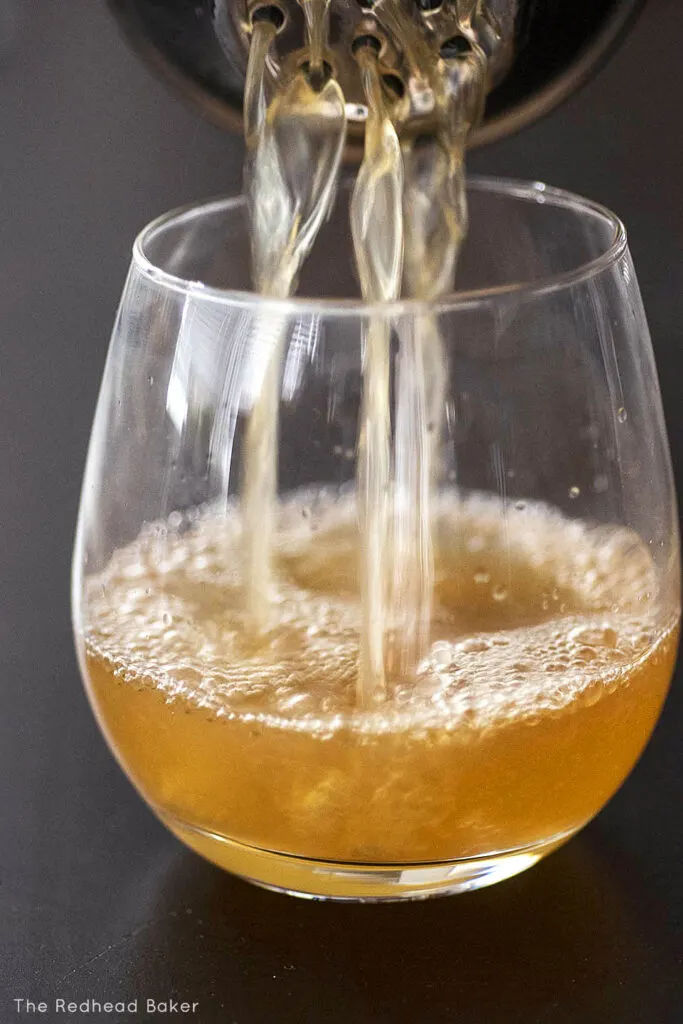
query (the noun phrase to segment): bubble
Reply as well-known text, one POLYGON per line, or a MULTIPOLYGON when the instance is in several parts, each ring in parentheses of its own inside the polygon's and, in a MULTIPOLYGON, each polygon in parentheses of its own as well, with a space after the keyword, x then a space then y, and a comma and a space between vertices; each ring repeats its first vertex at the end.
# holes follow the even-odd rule
POLYGON ((480 585, 484 585, 490 582, 491 578, 490 574, 485 570, 481 569, 476 572, 473 577, 475 584, 480 585))
POLYGON ((628 417, 627 410, 622 406, 617 409, 617 418, 618 422, 622 424, 625 423, 628 417))
POLYGON ((570 499, 574 500, 579 497, 581 492, 579 486, 573 485, 575 486, 570 487, 568 494, 569 494, 570 499))
POLYGON ((437 669, 442 668, 446 668, 450 666, 453 660, 453 650, 452 645, 446 642, 438 642, 433 645, 431 651, 433 663, 437 669))
POLYGON ((491 643, 486 637, 472 637, 459 642, 456 646, 457 651, 465 654, 482 653, 491 649, 491 643))
POLYGON ((580 627, 576 628, 569 633, 569 640, 587 647, 596 648, 612 648, 616 647, 618 640, 618 634, 615 629, 610 626, 604 626, 600 627, 580 627))
POLYGON ((493 588, 492 593, 493 599, 497 602, 503 602, 507 599, 508 595, 508 591, 506 587, 502 585, 498 585, 493 588))
POLYGON ((521 676, 528 674, 532 670, 532 666, 528 662, 520 661, 516 661, 512 663, 511 668, 514 672, 521 676))

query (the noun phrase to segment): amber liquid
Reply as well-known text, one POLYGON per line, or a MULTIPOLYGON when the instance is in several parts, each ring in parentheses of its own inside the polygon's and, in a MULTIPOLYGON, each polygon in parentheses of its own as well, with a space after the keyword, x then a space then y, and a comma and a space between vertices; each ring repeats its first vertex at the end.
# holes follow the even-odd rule
POLYGON ((670 679, 676 646, 677 608, 663 606, 648 549, 629 531, 573 523, 542 505, 504 512, 494 501, 445 495, 434 507, 435 585, 429 652, 409 677, 388 677, 386 701, 375 709, 358 709, 355 700, 359 653, 358 533, 353 503, 294 499, 283 507, 274 537, 275 606, 273 628, 258 641, 245 629, 238 520, 204 511, 185 521, 148 529, 135 543, 116 552, 103 572, 86 580, 83 610, 84 640, 91 697, 115 753, 149 802, 170 826, 219 863, 234 866, 221 852, 221 836, 264 850, 341 862, 386 864, 452 861, 560 840, 584 824, 614 792, 634 763, 654 726, 670 679))

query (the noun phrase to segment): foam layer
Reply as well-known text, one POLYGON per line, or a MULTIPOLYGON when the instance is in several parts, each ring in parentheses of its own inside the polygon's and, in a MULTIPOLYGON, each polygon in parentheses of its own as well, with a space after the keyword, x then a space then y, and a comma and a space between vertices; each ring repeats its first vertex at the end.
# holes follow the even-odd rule
MULTIPOLYGON (((146 529, 133 544, 116 552, 103 572, 85 581, 83 632, 90 654, 106 661, 123 682, 151 687, 210 716, 257 718, 282 727, 333 732, 342 727, 373 732, 399 728, 486 729, 567 710, 575 702, 593 702, 622 682, 671 630, 677 609, 660 609, 656 574, 646 546, 631 532, 570 521, 545 506, 503 507, 478 497, 458 501, 454 494, 442 496, 434 517, 437 546, 435 594, 431 648, 410 679, 390 677, 388 701, 376 709, 362 712, 354 707, 359 648, 358 537, 353 501, 297 496, 281 508, 275 536, 275 576, 270 627, 263 637, 253 638, 243 611, 243 591, 239 573, 241 536, 237 519, 206 508, 146 529)), ((401 638, 388 635, 389 661, 401 638)))

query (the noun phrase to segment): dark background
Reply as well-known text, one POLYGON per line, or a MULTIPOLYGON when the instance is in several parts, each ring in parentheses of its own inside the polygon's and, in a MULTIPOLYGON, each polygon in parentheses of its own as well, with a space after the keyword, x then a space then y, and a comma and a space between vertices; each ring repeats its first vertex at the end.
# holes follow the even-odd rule
MULTIPOLYGON (((676 683, 654 740, 622 792, 582 835, 530 873, 481 894, 406 906, 374 907, 311 904, 261 892, 222 874, 180 847, 142 805, 107 752, 85 702, 74 659, 69 622, 69 562, 83 461, 109 334, 134 235, 146 221, 176 204, 239 187, 241 147, 169 97, 125 49, 100 0, 0 0, 0 586, 0 785, 0 1023, 15 1021, 12 998, 139 998, 142 1012, 118 1020, 146 1020, 145 997, 199 1000, 201 1023, 266 1024, 277 1022, 593 1022, 662 1024, 683 1021, 683 857, 681 687, 676 683)), ((469 166, 478 171, 541 179, 588 195, 614 208, 625 219, 653 334, 678 480, 683 480, 683 404, 681 398, 683 295, 683 130, 683 5, 680 0, 651 0, 628 42, 604 72, 559 112, 518 137, 473 155, 469 166)))

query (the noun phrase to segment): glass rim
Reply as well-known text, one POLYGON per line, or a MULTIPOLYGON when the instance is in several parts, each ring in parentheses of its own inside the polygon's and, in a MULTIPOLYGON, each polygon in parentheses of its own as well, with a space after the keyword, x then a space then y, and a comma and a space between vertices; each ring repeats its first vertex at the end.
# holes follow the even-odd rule
POLYGON ((254 291, 221 288, 181 277, 159 267, 146 255, 146 247, 161 229, 201 212, 208 213, 238 208, 246 202, 245 195, 221 196, 193 202, 166 212, 147 224, 136 237, 132 249, 133 265, 144 277, 165 288, 199 300, 203 299, 236 307, 267 309, 280 316, 289 316, 301 312, 336 317, 379 315, 383 317, 449 313, 492 304, 510 297, 534 298, 559 292, 590 280, 614 265, 627 249, 627 232, 621 219, 605 206, 566 190, 547 185, 543 182, 491 176, 472 175, 467 178, 467 189, 507 196, 527 202, 534 202, 573 210, 580 214, 598 215, 611 224, 613 231, 612 241, 602 253, 567 270, 526 282, 515 282, 486 288, 454 291, 434 301, 402 298, 389 302, 368 303, 361 298, 335 299, 294 296, 283 299, 272 298, 254 291))

